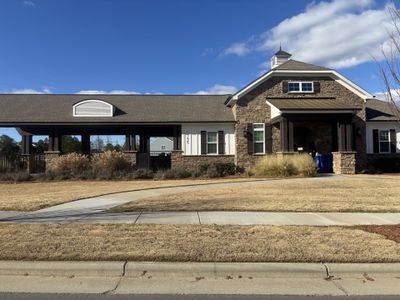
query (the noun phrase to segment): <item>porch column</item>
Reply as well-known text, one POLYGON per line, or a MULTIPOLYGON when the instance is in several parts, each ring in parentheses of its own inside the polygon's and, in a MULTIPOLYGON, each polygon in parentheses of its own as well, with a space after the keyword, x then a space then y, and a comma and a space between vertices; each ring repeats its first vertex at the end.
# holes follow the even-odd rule
POLYGON ((123 150, 124 155, 130 163, 133 168, 136 168, 137 164, 137 155, 136 138, 136 134, 133 133, 131 129, 127 129, 125 137, 125 145, 124 152, 123 150))
POLYGON ((22 142, 21 157, 24 163, 24 166, 26 166, 26 169, 29 174, 35 172, 34 167, 34 159, 32 143, 32 135, 27 134, 23 134, 25 135, 22 135, 22 142))
POLYGON ((339 152, 348 151, 353 151, 354 140, 352 124, 337 123, 338 131, 337 129, 338 135, 338 150, 339 152))
POLYGON ((90 142, 90 135, 88 134, 82 134, 81 137, 81 149, 82 153, 86 154, 90 154, 91 149, 90 142))
POLYGON ((280 122, 280 126, 281 146, 281 152, 294 152, 293 137, 294 133, 293 132, 293 123, 292 121, 288 121, 286 118, 282 118, 280 122))
POLYGON ((49 144, 48 151, 55 152, 61 152, 62 150, 62 137, 59 133, 57 129, 53 130, 52 130, 49 135, 49 144))
POLYGON ((177 125, 179 126, 174 126, 173 131, 173 150, 181 150, 181 125, 177 125))

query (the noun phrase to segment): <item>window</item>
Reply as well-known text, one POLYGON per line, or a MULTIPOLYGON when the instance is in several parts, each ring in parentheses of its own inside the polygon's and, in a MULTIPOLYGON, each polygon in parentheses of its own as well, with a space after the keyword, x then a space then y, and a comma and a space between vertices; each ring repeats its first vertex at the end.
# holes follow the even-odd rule
POLYGON ((207 154, 218 154, 218 136, 217 132, 207 132, 207 154))
POLYGON ((306 93, 314 92, 314 86, 313 82, 288 82, 288 91, 289 93, 302 92, 308 92, 306 93))
POLYGON ((389 130, 380 130, 379 133, 379 152, 382 153, 389 153, 390 151, 390 139, 389 130))
POLYGON ((254 154, 264 154, 265 152, 265 124, 261 123, 257 123, 253 124, 253 149, 254 154))

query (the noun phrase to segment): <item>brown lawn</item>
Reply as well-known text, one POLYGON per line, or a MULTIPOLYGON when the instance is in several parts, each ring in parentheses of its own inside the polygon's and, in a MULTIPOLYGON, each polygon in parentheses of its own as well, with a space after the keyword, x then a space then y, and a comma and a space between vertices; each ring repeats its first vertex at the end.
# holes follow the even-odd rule
POLYGON ((48 225, 41 224, 31 225, 9 225, 1 224, 0 229, 0 260, 124 260, 147 261, 250 262, 400 262, 400 245, 380 235, 352 228, 332 227, 254 226, 156 225, 84 225, 80 224, 48 225))
POLYGON ((161 187, 178 186, 194 184, 202 184, 215 182, 232 181, 232 179, 200 180, 161 180, 115 181, 72 181, 50 182, 32 182, 12 184, 10 183, 0 183, 0 210, 8 210, 29 211, 84 198, 102 195, 104 194, 136 190, 161 187))
POLYGON ((224 189, 190 192, 153 197, 129 203, 113 209, 113 211, 224 211, 272 211, 323 212, 400 212, 400 176, 392 175, 354 175, 327 179, 325 178, 313 180, 307 179, 285 180, 278 180, 266 182, 262 185, 243 187, 232 187, 224 189))

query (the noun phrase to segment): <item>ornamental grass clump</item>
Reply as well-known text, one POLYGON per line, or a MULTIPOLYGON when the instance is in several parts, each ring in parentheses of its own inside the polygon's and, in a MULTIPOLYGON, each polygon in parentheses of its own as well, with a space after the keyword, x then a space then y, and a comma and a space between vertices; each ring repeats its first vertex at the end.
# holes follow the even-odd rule
POLYGON ((318 172, 315 164, 313 160, 309 155, 305 154, 297 154, 293 155, 280 156, 274 155, 269 155, 264 158, 258 163, 254 169, 254 174, 258 176, 266 176, 287 177, 296 175, 300 175, 308 177, 316 176, 318 172))
POLYGON ((71 154, 62 155, 54 159, 49 167, 47 172, 57 179, 62 179, 79 178, 83 174, 87 172, 90 168, 90 161, 87 155, 84 155, 76 153, 69 153, 71 154))
POLYGON ((92 171, 95 177, 99 179, 108 179, 119 178, 124 177, 131 171, 132 167, 130 163, 127 159, 122 152, 114 151, 108 151, 101 153, 94 154, 91 159, 91 163, 92 171))

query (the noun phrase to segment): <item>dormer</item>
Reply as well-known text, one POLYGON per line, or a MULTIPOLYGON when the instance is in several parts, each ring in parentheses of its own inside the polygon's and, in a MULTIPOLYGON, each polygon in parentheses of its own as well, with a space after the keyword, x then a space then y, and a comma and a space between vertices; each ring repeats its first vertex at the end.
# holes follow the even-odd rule
POLYGON ((90 99, 88 100, 84 100, 79 102, 74 105, 73 106, 73 116, 76 117, 112 117, 114 116, 115 108, 113 105, 101 100, 94 99, 90 99))
POLYGON ((278 51, 272 56, 271 61, 271 69, 273 69, 289 60, 292 55, 282 50, 281 46, 278 51))

